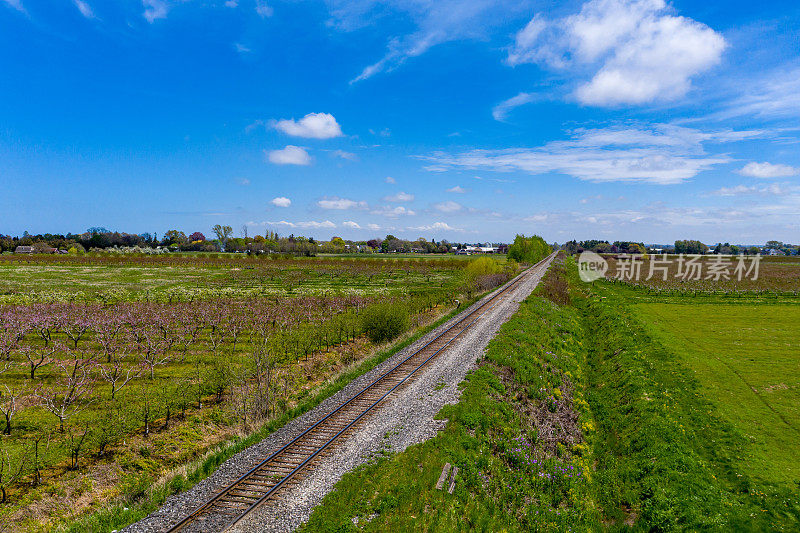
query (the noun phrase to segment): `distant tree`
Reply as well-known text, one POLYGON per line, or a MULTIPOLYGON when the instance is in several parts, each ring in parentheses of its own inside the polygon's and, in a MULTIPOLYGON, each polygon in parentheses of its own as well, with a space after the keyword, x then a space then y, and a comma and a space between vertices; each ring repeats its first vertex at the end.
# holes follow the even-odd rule
POLYGON ((206 240, 206 237, 200 232, 193 232, 189 237, 189 241, 191 242, 204 241, 206 240))
POLYGON ((165 233, 163 241, 165 245, 178 244, 185 244, 187 241, 187 237, 183 232, 173 229, 165 233))
POLYGON ((213 226, 212 231, 216 234, 218 239, 220 242, 223 251, 225 251, 226 245, 228 240, 231 236, 233 232, 233 228, 228 225, 223 225, 217 224, 213 226))
POLYGON ((518 262, 535 263, 547 256, 551 251, 550 247, 540 236, 536 235, 530 237, 526 237, 518 234, 513 243, 508 248, 508 258, 518 262))
POLYGON ((709 249, 708 246, 697 240, 677 240, 675 243, 675 254, 703 254, 707 253, 709 249))
POLYGON ((85 232, 91 235, 94 235, 109 234, 112 232, 104 227, 91 227, 85 232))

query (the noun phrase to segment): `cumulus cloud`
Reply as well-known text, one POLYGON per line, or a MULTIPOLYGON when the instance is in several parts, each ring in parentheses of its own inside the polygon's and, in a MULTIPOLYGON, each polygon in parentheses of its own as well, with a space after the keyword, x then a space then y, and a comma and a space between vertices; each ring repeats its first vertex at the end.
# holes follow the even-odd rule
POLYGON ((289 135, 298 137, 320 139, 326 139, 338 137, 343 135, 340 127, 333 115, 326 113, 309 113, 299 120, 287 119, 273 121, 272 124, 275 128, 289 135))
POLYGON ((81 0, 73 0, 76 7, 82 15, 86 18, 96 18, 91 8, 85 1, 81 0))
POLYGON ((396 180, 392 177, 386 177, 384 181, 389 184, 396 184, 396 180))
POLYGON ((459 228, 455 228, 444 222, 439 221, 428 225, 416 226, 412 226, 407 228, 408 230, 423 231, 443 230, 448 231, 464 231, 459 228))
POLYGON ((380 230, 380 226, 379 225, 374 223, 371 223, 366 226, 369 228, 369 229, 375 231, 380 230))
POLYGON ((363 201, 356 201, 344 198, 333 197, 331 198, 326 198, 318 201, 317 206, 323 209, 334 210, 363 209, 368 207, 367 203, 363 201))
POLYGON ((469 191, 468 190, 457 185, 446 190, 448 191, 446 192, 460 194, 464 194, 469 191))
POLYGON ((561 71, 586 72, 590 78, 580 83, 573 94, 579 102, 586 105, 607 106, 642 104, 659 100, 672 100, 684 96, 691 87, 692 78, 708 70, 719 62, 726 45, 724 38, 710 27, 692 19, 671 14, 671 7, 663 0, 588 0, 579 13, 551 21, 538 14, 518 33, 508 55, 507 63, 513 66, 525 63, 534 63, 561 71))
POLYGON ((511 111, 516 108, 536 100, 536 94, 521 92, 515 96, 504 101, 498 104, 493 108, 492 113, 493 118, 498 121, 503 122, 511 111))
POLYGON ((343 227, 355 229, 361 229, 361 226, 357 223, 353 221, 346 221, 342 223, 343 227))
POLYGON ((755 162, 750 162, 737 172, 741 175, 756 178, 762 178, 766 179, 773 178, 781 178, 793 176, 800 174, 800 168, 790 166, 781 164, 773 164, 766 162, 761 163, 755 162))
POLYGON ((291 206, 291 201, 289 198, 283 197, 276 197, 271 200, 270 203, 277 207, 281 207, 285 208, 291 206))
POLYGON ((282 221, 269 222, 265 222, 264 225, 275 226, 283 226, 291 228, 310 228, 314 229, 327 228, 337 228, 336 224, 329 220, 319 221, 306 221, 292 222, 281 220, 282 221))
POLYGON ((376 208, 371 211, 372 214, 377 215, 384 216, 390 218, 397 218, 401 216, 412 216, 417 215, 415 211, 408 209, 403 206, 398 206, 394 207, 388 206, 384 206, 382 207, 376 208))
POLYGON ((437 153, 421 158, 431 163, 426 169, 433 171, 444 171, 454 169, 482 169, 506 172, 521 170, 533 174, 561 173, 583 180, 602 182, 622 181, 667 184, 679 183, 692 178, 701 172, 731 161, 728 155, 708 155, 703 146, 707 143, 724 143, 760 137, 764 133, 760 131, 737 131, 727 130, 708 132, 667 124, 656 124, 646 127, 616 127, 573 130, 569 140, 550 142, 540 147, 493 150, 473 150, 455 154, 437 153))
POLYGON ((438 211, 446 213, 451 213, 456 212, 461 210, 462 208, 461 204, 453 201, 447 201, 439 203, 433 204, 434 209, 438 210, 438 211))
POLYGON ((291 145, 287 145, 284 149, 269 151, 267 154, 268 159, 271 163, 283 165, 311 165, 311 159, 307 151, 301 147, 291 145))
POLYGON ((401 191, 396 194, 384 197, 383 200, 389 202, 412 202, 415 198, 414 194, 406 193, 401 191))
POLYGON ((153 23, 156 20, 166 18, 168 11, 168 5, 162 0, 141 0, 144 8, 143 16, 149 23, 153 23))

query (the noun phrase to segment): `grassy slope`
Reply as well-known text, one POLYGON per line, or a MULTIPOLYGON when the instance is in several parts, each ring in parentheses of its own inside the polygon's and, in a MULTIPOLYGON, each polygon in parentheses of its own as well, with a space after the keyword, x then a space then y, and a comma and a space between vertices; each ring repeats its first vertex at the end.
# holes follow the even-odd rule
POLYGON ((701 386, 702 395, 712 400, 721 415, 749 438, 748 459, 741 466, 744 472, 755 478, 791 486, 800 479, 800 356, 800 341, 796 335, 800 320, 800 305, 689 305, 639 304, 635 306, 638 315, 648 322, 649 331, 664 344, 670 346, 693 371, 701 386))
POLYGON ((405 452, 381 459, 346 475, 312 515, 305 531, 472 531, 535 530, 562 531, 571 526, 592 530, 600 523, 589 494, 591 450, 581 439, 581 433, 591 434, 592 425, 583 396, 581 371, 584 352, 581 329, 575 309, 558 306, 540 297, 530 297, 490 344, 485 361, 465 380, 460 404, 445 407, 439 415, 450 420, 445 430, 431 440, 408 448, 405 452), (531 415, 544 407, 551 419, 568 420, 567 411, 578 415, 571 420, 574 430, 559 441, 545 441, 531 415), (460 467, 455 492, 451 495, 434 488, 445 461, 460 467))

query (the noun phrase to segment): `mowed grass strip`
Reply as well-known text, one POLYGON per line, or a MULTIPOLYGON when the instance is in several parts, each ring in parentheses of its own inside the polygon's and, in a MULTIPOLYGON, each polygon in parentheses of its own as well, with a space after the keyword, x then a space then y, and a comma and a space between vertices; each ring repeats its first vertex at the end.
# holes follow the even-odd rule
POLYGON ((653 336, 672 349, 693 372, 701 386, 702 394, 716 406, 720 414, 746 436, 750 442, 750 460, 742 462, 741 468, 754 478, 790 486, 800 481, 800 362, 800 339, 798 333, 800 322, 800 305, 750 305, 647 303, 634 306, 653 336))

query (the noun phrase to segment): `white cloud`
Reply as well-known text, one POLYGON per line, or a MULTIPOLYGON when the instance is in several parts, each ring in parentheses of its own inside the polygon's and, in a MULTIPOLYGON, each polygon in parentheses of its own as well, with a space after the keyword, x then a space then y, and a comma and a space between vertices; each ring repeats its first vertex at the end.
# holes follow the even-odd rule
POLYGON ((761 118, 797 117, 800 113, 800 66, 792 66, 782 65, 778 69, 760 76, 754 76, 749 72, 745 73, 741 79, 736 79, 727 89, 729 100, 722 111, 711 116, 721 119, 740 116, 755 116, 761 118))
POLYGON ((386 177, 385 180, 386 183, 391 184, 396 184, 396 180, 392 177, 386 177))
POLYGON ((663 0, 588 0, 579 13, 552 21, 537 15, 517 35, 507 59, 509 65, 534 63, 571 73, 585 71, 591 78, 578 86, 573 94, 581 104, 611 106, 627 104, 642 104, 659 100, 673 100, 684 96, 691 87, 691 79, 718 64, 726 45, 724 38, 708 26, 692 19, 671 14, 672 8, 663 0))
POLYGON ((403 206, 398 206, 394 207, 388 206, 384 206, 372 210, 371 213, 377 215, 384 216, 390 218, 397 218, 401 216, 412 216, 416 215, 416 212, 408 209, 403 206))
POLYGON ((252 183, 251 182, 248 178, 240 178, 236 180, 240 185, 244 186, 248 186, 252 183))
POLYGON ((75 5, 82 15, 86 18, 96 18, 91 8, 85 1, 81 0, 73 0, 75 5))
POLYGON ((523 218, 523 221, 528 222, 537 222, 539 223, 547 221, 550 217, 548 214, 544 213, 540 213, 523 218))
POLYGON ((362 81, 382 72, 389 72, 399 67, 409 59, 421 56, 434 46, 458 40, 485 38, 491 29, 504 23, 516 12, 520 12, 526 7, 524 2, 509 0, 416 0, 412 2, 405 0, 328 0, 332 18, 330 24, 343 31, 350 31, 376 25, 377 20, 394 16, 403 28, 413 24, 414 29, 406 35, 390 37, 385 54, 376 62, 365 67, 351 83, 362 81))
POLYGON ((464 231, 459 228, 455 228, 444 222, 439 221, 429 225, 416 226, 412 226, 407 228, 408 230, 423 231, 443 230, 446 231, 464 231))
POLYGON ((339 125, 333 115, 326 113, 309 113, 298 121, 291 119, 278 120, 271 123, 277 129, 289 135, 299 137, 321 139, 327 139, 342 136, 343 134, 339 125))
MULTIPOLYGON (((234 43, 234 47, 236 51, 243 54, 246 53, 250 53, 252 50, 246 46, 240 43, 234 43)), ((250 128, 250 126, 247 127, 250 128)))
POLYGON ((225 7, 231 8, 235 8, 238 7, 238 0, 228 0, 224 3, 225 7))
POLYGON ((342 223, 342 226, 345 227, 355 229, 361 229, 361 226, 357 223, 353 221, 346 221, 342 223))
POLYGON ((282 221, 271 222, 265 222, 264 225, 275 226, 283 226, 293 228, 311 228, 315 229, 326 228, 337 228, 336 224, 329 220, 321 221, 306 221, 292 222, 281 220, 282 221))
POLYGON ((267 155, 269 161, 275 164, 288 165, 311 165, 311 159, 307 151, 301 147, 291 145, 287 145, 284 149, 269 151, 267 155))
POLYGON ((446 192, 460 194, 464 194, 469 191, 468 190, 468 189, 463 188, 457 185, 446 190, 448 191, 446 192))
POLYGON ((433 163, 429 169, 439 171, 456 168, 473 170, 482 169, 497 171, 524 171, 533 174, 562 173, 583 180, 602 182, 623 181, 662 184, 674 184, 690 179, 703 171, 731 161, 728 155, 708 155, 704 148, 704 143, 724 143, 763 136, 762 131, 735 131, 727 130, 708 132, 666 124, 657 124, 647 127, 614 127, 595 129, 581 129, 571 132, 571 140, 550 142, 540 147, 493 150, 473 150, 457 154, 438 153, 422 158, 433 163))
POLYGON ((369 229, 375 231, 380 230, 380 226, 379 225, 374 223, 371 223, 366 226, 369 228, 369 229))
POLYGON ((358 161, 358 157, 356 154, 342 150, 335 150, 331 153, 336 157, 340 157, 339 158, 351 161, 358 161))
POLYGON ((367 203, 363 201, 356 201, 344 198, 332 197, 334 198, 326 198, 317 202, 318 207, 324 209, 335 210, 364 209, 368 207, 367 203))
POLYGON ((383 200, 389 202, 412 202, 415 198, 414 194, 406 193, 401 191, 396 194, 384 197, 383 200))
POLYGON ((439 203, 433 204, 434 209, 438 210, 438 211, 446 213, 451 213, 456 212, 461 210, 462 208, 461 204, 453 201, 447 201, 439 203))
POLYGON ((752 195, 781 195, 788 194, 789 190, 780 186, 777 184, 772 184, 760 187, 740 185, 733 187, 723 187, 709 194, 715 196, 729 196, 752 195))
POLYGON ((162 0, 142 0, 143 7, 145 8, 143 15, 146 20, 150 23, 152 23, 156 20, 166 18, 168 11, 167 4, 162 0))
POLYGON ((271 200, 270 203, 277 207, 281 207, 283 208, 290 207, 291 203, 291 199, 284 197, 276 197, 271 200))
POLYGON ((12 8, 15 9, 20 12, 24 13, 26 12, 22 3, 21 0, 4 0, 5 3, 12 8))
POLYGON ((515 96, 504 101, 498 104, 493 108, 492 113, 493 118, 498 121, 503 122, 511 111, 516 108, 536 100, 536 94, 521 92, 515 96))
POLYGON ((793 176, 800 174, 800 168, 790 166, 781 164, 773 164, 766 162, 762 163, 750 162, 737 172, 744 176, 759 178, 781 178, 793 176))
POLYGON ((256 0, 256 12, 260 17, 265 18, 269 17, 273 15, 273 8, 271 7, 261 0, 256 0))

